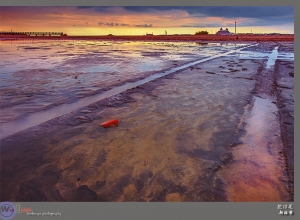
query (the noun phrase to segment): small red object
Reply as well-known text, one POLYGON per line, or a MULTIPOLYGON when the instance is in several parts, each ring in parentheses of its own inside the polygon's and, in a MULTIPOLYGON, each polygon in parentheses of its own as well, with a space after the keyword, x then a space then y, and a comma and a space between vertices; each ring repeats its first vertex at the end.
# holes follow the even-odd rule
POLYGON ((117 128, 118 124, 118 120, 116 119, 112 119, 114 120, 110 120, 105 122, 99 125, 102 126, 105 128, 116 126, 117 128))

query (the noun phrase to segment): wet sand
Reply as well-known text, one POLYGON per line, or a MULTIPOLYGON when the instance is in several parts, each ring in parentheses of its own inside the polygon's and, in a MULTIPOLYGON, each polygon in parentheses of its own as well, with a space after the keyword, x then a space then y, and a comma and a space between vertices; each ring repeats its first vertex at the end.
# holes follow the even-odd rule
POLYGON ((207 34, 209 35, 164 35, 142 36, 109 36, 111 35, 105 36, 42 36, 8 35, 0 35, 4 39, 50 39, 55 40, 59 39, 74 40, 105 40, 112 41, 116 40, 137 41, 201 41, 210 41, 208 42, 215 41, 219 42, 222 41, 232 41, 237 42, 248 41, 271 42, 294 42, 294 35, 257 35, 237 34, 237 36, 233 35, 229 36, 221 36, 213 35, 207 34))
POLYGON ((228 196, 229 201, 247 201, 251 202, 278 201, 287 201, 290 199, 287 191, 289 187, 278 180, 285 182, 288 182, 287 172, 283 170, 284 159, 278 160, 279 153, 283 148, 283 146, 280 135, 280 127, 276 115, 278 110, 275 104, 268 100, 256 97, 250 115, 246 120, 245 135, 240 139, 241 143, 232 148, 233 160, 231 164, 220 171, 227 184, 228 196))
POLYGON ((0 63, 2 79, 0 85, 0 94, 2 98, 0 102, 0 111, 1 117, 0 122, 4 123, 20 119, 29 114, 43 110, 50 109, 63 104, 76 102, 80 99, 98 94, 123 85, 129 82, 134 82, 152 75, 156 72, 174 68, 172 67, 181 66, 186 63, 229 50, 245 44, 210 45, 199 46, 193 42, 174 42, 170 43, 160 42, 126 42, 62 41, 54 42, 43 40, 39 40, 34 42, 19 41, 1 42, 1 54, 2 62, 0 63))
MULTIPOLYGON (((266 69, 267 59, 242 59, 237 55, 229 55, 192 66, 103 100, 8 137, 1 141, 1 199, 11 201, 278 201, 293 201, 293 73, 293 61, 276 61, 275 68, 266 69), (115 118, 119 119, 119 126, 106 129, 99 126, 102 122, 115 118)), ((260 49, 271 52, 278 45, 278 50, 293 50, 293 44, 264 43, 246 50, 260 49)))

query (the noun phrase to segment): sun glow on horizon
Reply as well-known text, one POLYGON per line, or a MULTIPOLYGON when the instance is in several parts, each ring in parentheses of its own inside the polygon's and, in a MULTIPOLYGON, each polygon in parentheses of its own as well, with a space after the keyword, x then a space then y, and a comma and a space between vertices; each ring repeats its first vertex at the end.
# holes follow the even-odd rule
POLYGON ((75 35, 87 36, 90 35, 144 35, 151 32, 155 35, 164 35, 166 30, 168 35, 179 34, 194 34, 198 31, 207 31, 211 34, 215 34, 221 27, 228 28, 230 32, 235 33, 234 23, 236 19, 237 25, 237 33, 271 33, 294 34, 294 23, 288 20, 283 22, 279 18, 275 21, 284 23, 279 25, 272 21, 262 18, 261 14, 257 14, 257 17, 237 17, 216 15, 216 13, 206 14, 202 11, 197 12, 187 11, 195 8, 187 9, 182 7, 160 10, 154 10, 146 11, 147 7, 140 11, 136 10, 130 11, 124 7, 94 8, 89 8, 79 9, 75 7, 1 7, 1 15, 0 30, 5 31, 34 32, 63 32, 70 36, 75 35))

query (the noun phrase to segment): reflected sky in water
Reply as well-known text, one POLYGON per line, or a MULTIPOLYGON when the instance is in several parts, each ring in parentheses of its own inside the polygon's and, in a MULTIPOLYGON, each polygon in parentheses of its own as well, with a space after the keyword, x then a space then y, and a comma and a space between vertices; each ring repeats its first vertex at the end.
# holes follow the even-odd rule
POLYGON ((0 53, 1 57, 0 66, 1 83, 0 84, 1 108, 0 112, 2 117, 0 122, 5 122, 15 120, 21 118, 26 114, 39 111, 63 104, 74 102, 80 98, 90 96, 123 84, 129 81, 136 81, 158 72, 218 54, 224 53, 228 51, 246 45, 244 44, 227 44, 184 42, 154 42, 92 41, 82 40, 78 41, 50 40, 16 40, 12 41, 0 41, 0 53))

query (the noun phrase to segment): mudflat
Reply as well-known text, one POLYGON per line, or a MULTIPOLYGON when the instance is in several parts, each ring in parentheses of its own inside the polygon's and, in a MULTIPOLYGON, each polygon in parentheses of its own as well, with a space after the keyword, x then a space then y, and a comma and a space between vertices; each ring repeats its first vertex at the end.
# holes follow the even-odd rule
MULTIPOLYGON (((14 201, 182 201, 277 201, 293 201, 294 189, 293 182, 294 162, 294 91, 294 61, 280 57, 280 53, 294 53, 294 42, 262 42, 248 48, 243 53, 253 53, 263 51, 269 54, 278 51, 279 55, 269 67, 268 62, 272 57, 259 58, 237 54, 227 55, 183 69, 104 99, 38 125, 14 134, 1 140, 1 200, 14 201), (118 127, 104 128, 99 124, 112 119, 119 119, 118 127)), ((178 62, 172 61, 175 67, 178 62)))
POLYGON ((68 40, 107 40, 111 41, 115 40, 136 41, 199 41, 218 41, 216 42, 225 41, 234 41, 241 42, 245 41, 272 42, 294 42, 294 35, 252 35, 242 34, 226 36, 210 35, 211 34, 205 35, 164 35, 142 36, 124 36, 120 35, 116 36, 112 35, 102 36, 37 36, 15 35, 5 35, 1 34, 0 37, 6 39, 46 39, 53 40, 57 39, 57 40, 61 39, 68 40))

